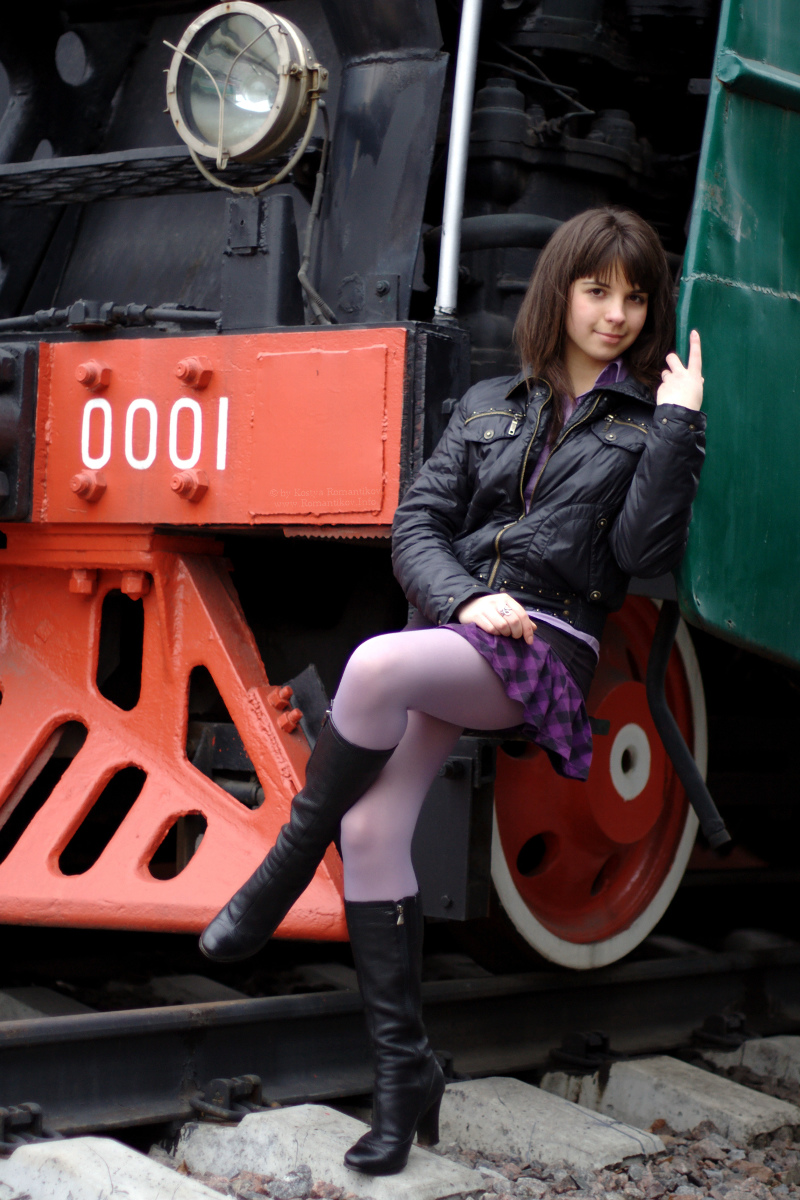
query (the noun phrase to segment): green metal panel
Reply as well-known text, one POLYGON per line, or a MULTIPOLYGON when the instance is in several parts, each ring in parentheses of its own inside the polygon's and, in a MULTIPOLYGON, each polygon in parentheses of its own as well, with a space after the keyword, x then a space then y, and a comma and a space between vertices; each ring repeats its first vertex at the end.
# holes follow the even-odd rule
POLYGON ((679 587, 682 611, 689 621, 768 655, 800 664, 800 189, 800 11, 797 0, 724 0, 678 313, 679 350, 685 356, 690 328, 698 328, 702 335, 708 421, 708 450, 679 587))

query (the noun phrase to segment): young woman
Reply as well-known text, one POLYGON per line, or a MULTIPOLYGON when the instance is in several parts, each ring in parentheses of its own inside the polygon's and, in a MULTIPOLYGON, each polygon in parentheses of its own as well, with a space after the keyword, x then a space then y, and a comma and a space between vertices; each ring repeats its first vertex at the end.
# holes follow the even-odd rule
POLYGON ((519 376, 480 382, 465 394, 440 443, 397 509, 393 534, 394 572, 418 614, 406 630, 374 638, 358 647, 346 666, 332 711, 308 762, 306 786, 293 802, 291 817, 264 863, 202 934, 201 947, 210 958, 226 961, 248 956, 264 944, 311 878, 341 823, 347 921, 376 1062, 373 1128, 346 1154, 347 1165, 370 1174, 391 1174, 404 1168, 414 1138, 434 1142, 444 1080, 421 1023, 420 986, 422 918, 409 848, 424 795, 465 727, 493 730, 515 727, 544 748, 559 773, 585 780, 591 761, 591 737, 585 705, 606 613, 622 605, 630 575, 654 576, 675 568, 682 556, 704 451, 700 341, 693 331, 687 367, 669 349, 673 333, 671 278, 654 230, 633 212, 607 208, 587 211, 562 225, 540 255, 515 328, 523 369, 519 376))

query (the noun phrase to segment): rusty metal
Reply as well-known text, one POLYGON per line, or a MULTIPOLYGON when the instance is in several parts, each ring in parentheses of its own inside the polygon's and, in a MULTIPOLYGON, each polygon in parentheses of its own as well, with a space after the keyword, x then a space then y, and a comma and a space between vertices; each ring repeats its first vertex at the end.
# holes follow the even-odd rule
POLYGON ((213 1079, 190 1098, 191 1107, 200 1116, 228 1122, 239 1121, 250 1113, 266 1110, 269 1106, 262 1104, 261 1078, 256 1075, 244 1075, 238 1077, 213 1079))
POLYGON ((27 1102, 18 1105, 0 1108, 0 1152, 10 1152, 21 1145, 60 1139, 63 1135, 45 1128, 43 1122, 43 1112, 38 1104, 27 1102))

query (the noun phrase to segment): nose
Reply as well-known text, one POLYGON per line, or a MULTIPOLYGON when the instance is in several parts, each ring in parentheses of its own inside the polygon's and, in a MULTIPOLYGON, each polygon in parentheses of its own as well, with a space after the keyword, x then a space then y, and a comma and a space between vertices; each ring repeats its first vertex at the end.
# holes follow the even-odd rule
POLYGON ((624 323, 625 319, 625 315, 624 306, 621 299, 613 296, 609 298, 608 306, 604 315, 607 321, 612 324, 617 325, 624 323))

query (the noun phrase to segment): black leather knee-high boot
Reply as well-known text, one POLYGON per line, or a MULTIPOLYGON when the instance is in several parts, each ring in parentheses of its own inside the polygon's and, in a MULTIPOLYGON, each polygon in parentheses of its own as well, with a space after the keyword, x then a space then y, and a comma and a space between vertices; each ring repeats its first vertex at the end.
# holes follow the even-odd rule
POLYGON ((216 961, 235 961, 253 955, 264 946, 292 906, 310 882, 328 846, 335 837, 342 817, 371 786, 392 754, 394 749, 376 750, 355 746, 340 735, 329 718, 323 727, 307 764, 305 785, 292 802, 289 822, 283 826, 273 847, 261 865, 205 929, 200 938, 200 948, 205 956, 216 961))
POLYGON ((397 1174, 406 1165, 415 1133, 421 1145, 434 1145, 438 1140, 438 1114, 445 1083, 443 1073, 428 1041, 421 1015, 421 985, 422 915, 419 894, 396 902, 345 902, 348 928, 375 1061, 372 1128, 344 1156, 345 1165, 371 1175, 397 1174))

